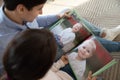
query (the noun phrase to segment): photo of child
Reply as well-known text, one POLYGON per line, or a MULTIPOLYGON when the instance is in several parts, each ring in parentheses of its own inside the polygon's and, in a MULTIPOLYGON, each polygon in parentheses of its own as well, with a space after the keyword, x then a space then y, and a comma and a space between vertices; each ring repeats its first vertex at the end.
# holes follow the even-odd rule
POLYGON ((71 28, 72 27, 68 28, 67 28, 63 30, 58 34, 54 34, 56 41, 58 45, 59 46, 57 50, 58 50, 57 53, 58 51, 57 58, 58 59, 63 55, 60 53, 64 53, 68 51, 74 47, 75 47, 74 41, 76 36, 75 33, 79 31, 82 27, 82 25, 83 24, 77 23, 71 28))
POLYGON ((82 79, 84 74, 84 73, 86 69, 86 59, 92 56, 96 49, 96 44, 95 44, 93 39, 89 39, 89 40, 84 41, 82 44, 77 47, 77 52, 73 52, 69 54, 68 55, 68 59, 70 63, 72 66, 72 68, 74 72, 76 75, 81 77, 82 79))
POLYGON ((82 30, 83 26, 81 23, 75 23, 77 24, 73 25, 73 27, 65 28, 65 29, 60 32, 62 33, 57 34, 56 39, 57 37, 57 41, 62 48, 64 52, 66 52, 73 48, 73 46, 74 48, 76 44, 74 43, 76 39, 76 32, 77 34, 80 30, 81 28, 82 30))
POLYGON ((75 26, 74 24, 72 28, 67 28, 63 30, 60 34, 57 34, 60 36, 60 40, 63 44, 64 45, 65 45, 74 41, 75 37, 75 33, 79 31, 80 29, 81 27, 82 29, 82 24, 78 23, 75 24, 75 26))

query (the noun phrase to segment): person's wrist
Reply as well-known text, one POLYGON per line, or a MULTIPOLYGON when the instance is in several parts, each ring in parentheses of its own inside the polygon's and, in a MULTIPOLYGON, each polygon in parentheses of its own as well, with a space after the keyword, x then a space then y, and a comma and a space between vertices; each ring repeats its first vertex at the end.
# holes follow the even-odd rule
POLYGON ((65 14, 59 14, 57 15, 58 19, 64 18, 63 17, 63 15, 65 14))

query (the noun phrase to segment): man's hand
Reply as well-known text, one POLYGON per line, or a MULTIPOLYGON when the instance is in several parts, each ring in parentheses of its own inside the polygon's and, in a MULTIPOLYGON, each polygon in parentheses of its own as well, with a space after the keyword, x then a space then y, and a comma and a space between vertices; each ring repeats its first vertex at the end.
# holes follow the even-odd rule
POLYGON ((59 19, 65 17, 66 18, 70 18, 71 17, 69 8, 68 10, 65 11, 59 14, 58 13, 58 17, 59 19))

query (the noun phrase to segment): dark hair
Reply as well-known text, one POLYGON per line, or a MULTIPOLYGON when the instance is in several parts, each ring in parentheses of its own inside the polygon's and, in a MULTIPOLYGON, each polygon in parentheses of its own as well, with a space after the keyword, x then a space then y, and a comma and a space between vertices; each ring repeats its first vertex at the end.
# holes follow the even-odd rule
POLYGON ((16 10, 14 9, 18 6, 17 5, 21 4, 25 6, 28 10, 30 10, 35 6, 42 4, 43 4, 48 0, 4 0, 4 6, 9 10, 16 10))
POLYGON ((25 31, 24 31, 17 35, 11 42, 8 46, 5 52, 5 54, 3 58, 3 61, 4 67, 7 73, 11 80, 36 80, 40 78, 42 78, 52 65, 54 61, 56 54, 56 45, 55 40, 53 34, 49 31, 44 29, 38 30, 40 29, 30 29, 25 31))

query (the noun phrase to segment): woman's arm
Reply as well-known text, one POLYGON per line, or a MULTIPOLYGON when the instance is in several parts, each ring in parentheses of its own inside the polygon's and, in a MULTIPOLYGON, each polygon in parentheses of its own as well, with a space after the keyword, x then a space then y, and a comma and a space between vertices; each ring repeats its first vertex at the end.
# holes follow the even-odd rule
POLYGON ((55 72, 59 71, 59 69, 63 67, 67 64, 68 64, 68 61, 67 56, 63 55, 60 60, 59 60, 55 63, 53 65, 51 69, 51 70, 55 72))

